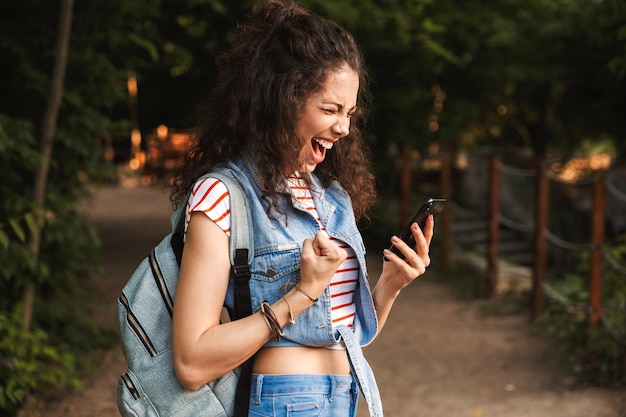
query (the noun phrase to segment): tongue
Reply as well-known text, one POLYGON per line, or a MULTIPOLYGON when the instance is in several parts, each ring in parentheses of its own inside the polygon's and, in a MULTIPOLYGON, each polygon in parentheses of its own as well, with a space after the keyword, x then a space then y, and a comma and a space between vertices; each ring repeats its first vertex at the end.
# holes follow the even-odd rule
POLYGON ((324 159, 325 155, 326 149, 317 142, 316 141, 312 141, 312 145, 315 157, 318 159, 318 163, 322 161, 324 159))

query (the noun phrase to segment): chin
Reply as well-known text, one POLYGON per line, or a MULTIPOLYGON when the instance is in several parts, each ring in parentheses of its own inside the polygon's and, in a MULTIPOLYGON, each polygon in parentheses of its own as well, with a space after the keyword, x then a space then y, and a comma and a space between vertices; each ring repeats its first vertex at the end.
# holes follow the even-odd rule
POLYGON ((300 172, 304 173, 304 172, 308 173, 312 173, 316 168, 318 164, 314 162, 306 162, 301 165, 301 167, 300 172))

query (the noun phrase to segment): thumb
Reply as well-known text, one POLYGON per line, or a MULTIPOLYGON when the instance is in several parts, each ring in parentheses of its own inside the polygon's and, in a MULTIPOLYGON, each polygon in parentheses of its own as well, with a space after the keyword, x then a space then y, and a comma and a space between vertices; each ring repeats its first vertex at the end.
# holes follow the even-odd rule
POLYGON ((312 242, 312 245, 316 255, 320 256, 324 255, 328 248, 334 248, 334 245, 326 234, 321 232, 317 232, 312 242))
POLYGON ((311 257, 315 255, 317 251, 314 247, 313 239, 307 238, 303 241, 302 250, 302 257, 311 257))

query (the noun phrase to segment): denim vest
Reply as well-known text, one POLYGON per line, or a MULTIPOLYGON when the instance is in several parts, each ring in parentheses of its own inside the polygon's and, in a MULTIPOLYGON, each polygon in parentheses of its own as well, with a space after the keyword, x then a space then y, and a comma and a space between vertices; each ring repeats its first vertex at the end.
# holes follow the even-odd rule
MULTIPOLYGON (((360 268, 359 281, 354 296, 356 314, 353 331, 342 325, 333 331, 331 316, 331 302, 330 291, 328 286, 315 304, 298 316, 294 325, 289 324, 284 327, 285 334, 279 342, 271 340, 264 346, 304 346, 326 347, 343 341, 347 350, 352 371, 367 402, 372 416, 382 416, 382 408, 374 376, 362 353, 361 347, 369 344, 376 336, 378 325, 376 313, 366 273, 365 248, 356 224, 349 195, 335 182, 325 189, 315 176, 311 174, 311 190, 317 211, 328 235, 349 245, 355 251, 360 268)), ((317 221, 296 200, 279 202, 282 213, 274 212, 272 216, 268 215, 267 205, 262 199, 258 184, 260 175, 248 157, 227 164, 224 172, 240 181, 246 195, 254 229, 254 257, 251 267, 250 291, 253 311, 257 311, 263 301, 274 303, 299 282, 300 262, 303 241, 314 236, 320 229, 317 221)), ((225 304, 231 310, 235 299, 232 280, 227 291, 225 304)))

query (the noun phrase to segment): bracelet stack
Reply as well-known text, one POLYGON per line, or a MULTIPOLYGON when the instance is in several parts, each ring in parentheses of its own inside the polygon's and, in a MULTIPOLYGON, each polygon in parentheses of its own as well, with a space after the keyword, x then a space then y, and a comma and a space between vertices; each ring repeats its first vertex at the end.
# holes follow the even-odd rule
POLYGON ((271 308, 269 302, 263 301, 260 307, 260 311, 268 326, 270 330, 272 339, 278 343, 283 335, 284 337, 284 331, 279 322, 275 314, 271 308))

